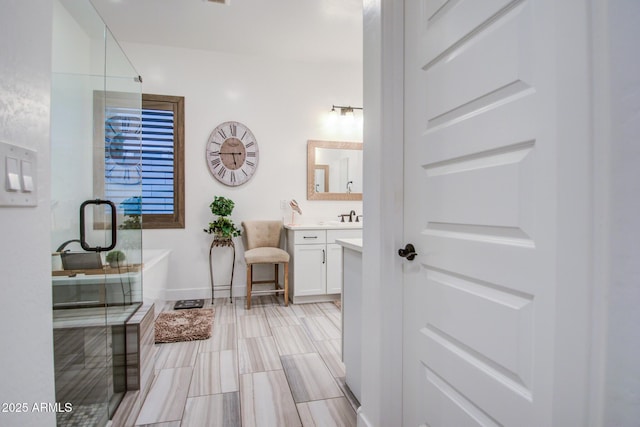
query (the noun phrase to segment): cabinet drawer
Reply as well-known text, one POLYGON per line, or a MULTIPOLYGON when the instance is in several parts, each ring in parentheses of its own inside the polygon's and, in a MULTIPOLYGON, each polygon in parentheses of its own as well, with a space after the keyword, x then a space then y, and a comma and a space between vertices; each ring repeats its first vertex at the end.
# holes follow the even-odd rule
POLYGON ((336 239, 355 238, 362 238, 362 229, 353 229, 349 230, 327 230, 327 236, 326 240, 328 244, 334 243, 336 239))
POLYGON ((294 244, 321 244, 326 243, 326 230, 301 230, 294 233, 294 244))

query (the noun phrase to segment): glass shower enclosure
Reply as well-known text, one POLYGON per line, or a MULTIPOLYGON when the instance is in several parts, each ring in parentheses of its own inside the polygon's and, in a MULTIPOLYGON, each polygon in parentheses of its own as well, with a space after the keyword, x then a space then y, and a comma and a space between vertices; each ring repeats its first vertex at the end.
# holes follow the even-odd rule
POLYGON ((140 202, 142 193, 141 168, 141 83, 137 73, 108 29, 88 0, 54 0, 51 112, 52 203, 51 208, 52 234, 52 284, 54 353, 56 400, 71 411, 57 414, 58 426, 104 426, 113 415, 127 389, 125 323, 142 303, 140 202))

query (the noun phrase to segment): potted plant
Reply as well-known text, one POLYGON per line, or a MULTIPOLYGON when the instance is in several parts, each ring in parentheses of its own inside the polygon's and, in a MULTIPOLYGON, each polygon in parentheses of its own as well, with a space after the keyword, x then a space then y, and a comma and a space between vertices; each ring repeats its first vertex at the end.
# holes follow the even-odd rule
POLYGON ((106 261, 108 262, 111 267, 116 268, 125 265, 125 260, 126 258, 125 253, 119 250, 115 250, 107 253, 106 257, 106 261))
POLYGON ((217 217, 214 221, 210 222, 208 229, 204 229, 204 231, 210 234, 214 234, 216 240, 230 240, 234 237, 241 236, 241 230, 237 228, 231 219, 227 218, 231 214, 234 207, 234 202, 227 198, 219 196, 215 196, 213 201, 210 205, 211 212, 217 217))

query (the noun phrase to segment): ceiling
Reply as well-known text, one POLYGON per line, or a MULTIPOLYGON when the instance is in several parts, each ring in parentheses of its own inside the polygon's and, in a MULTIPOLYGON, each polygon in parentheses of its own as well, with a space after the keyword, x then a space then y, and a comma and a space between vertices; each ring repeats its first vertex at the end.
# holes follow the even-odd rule
POLYGON ((122 42, 130 42, 206 50, 249 55, 261 55, 290 60, 322 62, 362 62, 362 0, 227 0, 227 5, 200 0, 91 0, 117 39, 122 42))

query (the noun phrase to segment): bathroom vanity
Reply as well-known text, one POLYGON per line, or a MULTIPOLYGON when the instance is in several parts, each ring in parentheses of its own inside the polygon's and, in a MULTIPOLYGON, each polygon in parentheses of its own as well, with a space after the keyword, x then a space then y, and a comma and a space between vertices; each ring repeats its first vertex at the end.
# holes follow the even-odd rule
POLYGON ((342 247, 335 242, 339 239, 362 238, 362 223, 337 222, 332 222, 307 225, 285 225, 287 232, 287 250, 291 257, 289 265, 289 275, 290 297, 293 303, 305 303, 327 301, 339 299, 342 289, 342 247))

